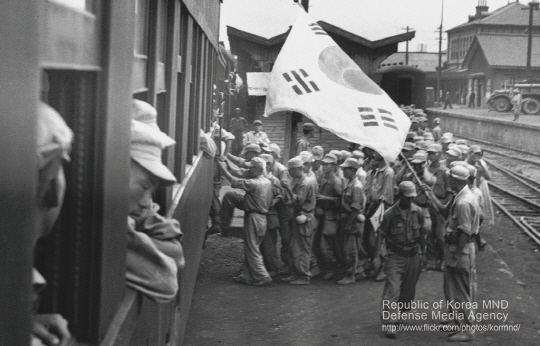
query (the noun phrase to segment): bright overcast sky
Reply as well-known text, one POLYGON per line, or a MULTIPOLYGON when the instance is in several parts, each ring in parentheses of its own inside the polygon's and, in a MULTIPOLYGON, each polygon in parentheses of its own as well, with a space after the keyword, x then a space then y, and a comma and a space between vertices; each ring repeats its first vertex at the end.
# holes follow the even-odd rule
MULTIPOLYGON (((322 20, 370 40, 374 40, 405 32, 406 25, 415 29, 416 35, 409 45, 410 51, 416 51, 419 44, 427 44, 427 50, 433 52, 438 51, 438 33, 436 32, 441 20, 441 4, 443 0, 310 0, 309 14, 317 20, 322 20)), ((283 33, 288 27, 294 23, 297 7, 292 0, 223 0, 221 11, 221 24, 220 41, 225 41, 228 48, 226 33, 227 25, 265 37, 271 37, 283 33)), ((467 22, 469 15, 473 15, 479 0, 444 0, 444 11, 443 30, 447 30, 460 24, 467 22)), ((490 12, 514 1, 504 0, 486 0, 490 12)), ((405 44, 401 43, 399 50, 404 51, 405 44)), ((446 40, 443 40, 443 50, 446 50, 446 40)), ((521 4, 526 4, 530 1, 521 0, 521 4)))

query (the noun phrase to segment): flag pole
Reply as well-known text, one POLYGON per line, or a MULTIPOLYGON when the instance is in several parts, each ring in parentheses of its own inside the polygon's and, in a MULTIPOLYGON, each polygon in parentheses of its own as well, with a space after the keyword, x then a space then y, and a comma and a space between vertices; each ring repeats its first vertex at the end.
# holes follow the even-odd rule
MULTIPOLYGON (((422 182, 413 168, 406 158, 404 157, 403 153, 400 152, 399 156, 401 157, 406 164, 408 168, 412 173, 414 177, 420 186, 425 185, 427 184, 422 183, 422 182)), ((430 195, 426 193, 426 195, 429 199, 432 203, 433 201, 430 195)))

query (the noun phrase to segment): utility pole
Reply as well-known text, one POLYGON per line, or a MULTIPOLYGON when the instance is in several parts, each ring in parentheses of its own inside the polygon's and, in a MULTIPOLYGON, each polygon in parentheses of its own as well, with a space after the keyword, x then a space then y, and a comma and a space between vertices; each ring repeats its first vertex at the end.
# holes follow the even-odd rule
POLYGON ((439 27, 439 42, 438 63, 437 84, 436 96, 439 101, 440 101, 441 80, 442 66, 442 38, 443 20, 444 0, 442 0, 441 13, 441 23, 439 27))
POLYGON ((533 24, 533 12, 539 10, 539 6, 540 4, 534 0, 530 2, 529 3, 529 16, 528 37, 527 60, 526 65, 527 77, 531 77, 531 64, 532 46, 533 24))
MULTIPOLYGON (((409 63, 409 40, 407 40, 406 43, 406 50, 405 61, 405 65, 408 65, 409 63)), ((403 29, 408 33, 410 29, 411 30, 415 28, 410 28, 408 25, 407 27, 403 29)))

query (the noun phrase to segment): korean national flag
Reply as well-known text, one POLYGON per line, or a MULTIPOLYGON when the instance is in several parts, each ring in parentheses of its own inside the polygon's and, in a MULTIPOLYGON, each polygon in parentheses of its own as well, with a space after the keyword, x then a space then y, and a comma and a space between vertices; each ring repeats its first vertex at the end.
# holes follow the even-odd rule
POLYGON ((376 150, 388 161, 395 160, 402 148, 411 123, 409 119, 380 87, 369 78, 350 57, 346 55, 330 37, 300 6, 297 19, 273 67, 266 99, 265 116, 281 111, 295 111, 303 114, 325 129, 348 141, 358 143, 376 150))

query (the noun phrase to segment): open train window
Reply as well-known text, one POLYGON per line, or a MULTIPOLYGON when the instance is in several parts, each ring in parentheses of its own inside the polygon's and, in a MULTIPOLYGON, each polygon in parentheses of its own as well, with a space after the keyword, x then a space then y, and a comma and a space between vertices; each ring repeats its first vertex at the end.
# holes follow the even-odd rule
POLYGON ((147 80, 148 58, 149 18, 149 0, 135 0, 135 33, 133 70, 132 83, 132 90, 140 90, 146 88, 148 84, 147 80))

